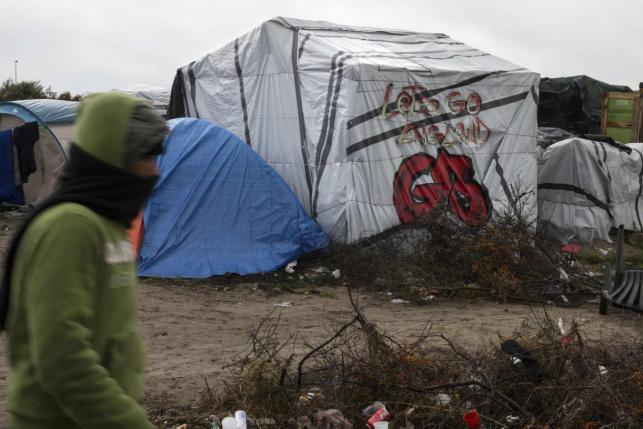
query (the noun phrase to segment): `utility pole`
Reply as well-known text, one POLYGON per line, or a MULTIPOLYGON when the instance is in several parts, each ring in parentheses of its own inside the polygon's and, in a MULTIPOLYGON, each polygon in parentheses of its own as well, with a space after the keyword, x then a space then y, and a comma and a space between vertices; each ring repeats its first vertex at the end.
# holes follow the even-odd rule
POLYGON ((15 77, 14 75, 15 79, 15 84, 19 83, 18 82, 17 75, 17 68, 18 60, 16 60, 14 61, 15 71, 14 69, 15 77))

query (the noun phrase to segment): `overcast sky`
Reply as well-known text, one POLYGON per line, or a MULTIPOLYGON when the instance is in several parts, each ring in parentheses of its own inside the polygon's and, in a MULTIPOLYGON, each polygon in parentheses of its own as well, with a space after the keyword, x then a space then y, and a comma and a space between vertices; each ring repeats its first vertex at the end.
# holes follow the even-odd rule
POLYGON ((152 0, 0 0, 0 79, 14 76, 14 61, 18 60, 18 80, 38 80, 58 93, 69 89, 74 93, 107 90, 135 83, 145 83, 170 86, 176 69, 220 47, 268 19, 279 16, 328 21, 341 24, 445 33, 455 39, 550 77, 584 74, 614 84, 624 84, 636 89, 643 78, 643 23, 643 3, 639 0, 440 0, 224 0, 152 0))

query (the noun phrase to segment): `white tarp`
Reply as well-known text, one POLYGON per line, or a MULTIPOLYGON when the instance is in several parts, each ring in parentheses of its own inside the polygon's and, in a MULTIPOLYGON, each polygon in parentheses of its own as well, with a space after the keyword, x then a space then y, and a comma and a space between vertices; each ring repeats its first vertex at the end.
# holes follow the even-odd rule
POLYGON ((161 114, 165 115, 167 110, 170 98, 170 88, 157 85, 139 83, 135 83, 117 89, 113 89, 111 91, 123 93, 137 97, 146 100, 152 104, 161 114))
POLYGON ((623 145, 592 141, 578 138, 571 138, 552 145, 540 153, 538 175, 538 227, 548 236, 565 243, 572 242, 588 243, 595 239, 609 240, 610 228, 623 224, 627 229, 642 231, 643 227, 641 220, 643 205, 641 200, 643 169, 643 143, 623 145))
POLYGON ((329 23, 276 18, 179 70, 172 94, 180 94, 187 115, 214 121, 241 137, 286 180, 307 211, 334 240, 348 243, 378 233, 394 225, 425 217, 437 206, 448 201, 450 209, 466 222, 478 222, 504 207, 514 188, 527 193, 526 209, 533 213, 536 205, 536 121, 539 75, 442 35, 342 26, 329 23))

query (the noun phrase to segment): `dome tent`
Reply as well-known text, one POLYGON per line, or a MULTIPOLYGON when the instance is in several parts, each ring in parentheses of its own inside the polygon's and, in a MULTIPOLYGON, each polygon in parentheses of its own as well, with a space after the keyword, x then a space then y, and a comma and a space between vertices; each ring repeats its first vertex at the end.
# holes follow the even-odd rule
POLYGON ((140 248, 140 276, 201 278, 230 273, 249 274, 273 271, 298 258, 301 254, 324 248, 328 243, 327 237, 313 220, 308 217, 290 189, 277 173, 244 143, 226 130, 206 121, 195 119, 179 119, 170 121, 171 132, 165 141, 165 153, 159 156, 160 178, 144 209, 143 236, 140 248))
POLYGON ((79 103, 59 100, 37 99, 35 100, 28 100, 0 102, 0 131, 12 129, 29 122, 36 122, 39 126, 39 138, 34 147, 37 170, 29 176, 28 182, 21 184, 26 204, 35 204, 50 194, 53 189, 55 182, 67 159, 66 152, 72 138, 72 131, 79 103))

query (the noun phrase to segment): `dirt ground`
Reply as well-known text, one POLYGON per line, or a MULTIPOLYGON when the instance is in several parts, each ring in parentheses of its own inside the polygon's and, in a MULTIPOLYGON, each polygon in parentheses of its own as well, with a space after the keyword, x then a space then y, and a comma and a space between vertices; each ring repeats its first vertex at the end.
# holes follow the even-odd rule
MULTIPOLYGON (((326 338, 334 320, 350 319, 351 313, 346 290, 339 287, 320 287, 316 294, 291 292, 278 294, 259 287, 256 283, 229 284, 219 279, 204 282, 148 280, 142 280, 139 297, 139 329, 148 349, 144 404, 149 408, 182 407, 195 403, 205 390, 206 382, 214 389, 226 374, 225 364, 244 350, 250 329, 276 308, 274 304, 290 302, 289 306, 280 309, 282 325, 292 331, 298 331, 311 343, 326 338)), ((509 336, 525 319, 543 311, 541 307, 468 300, 451 301, 438 299, 425 306, 391 304, 392 296, 382 293, 366 293, 360 291, 360 303, 365 307, 365 314, 389 333, 399 338, 410 337, 420 332, 427 322, 434 324, 431 332, 444 334, 473 349, 490 341, 498 342, 498 335, 509 336)), ((572 319, 581 322, 589 340, 605 340, 622 335, 643 336, 643 315, 611 308, 607 316, 598 316, 598 304, 591 303, 578 308, 548 307, 547 311, 555 318, 562 317, 569 323, 572 319)), ((3 335, 0 341, 0 428, 8 427, 5 405, 7 373, 6 340, 3 335)), ((17 220, 0 216, 0 254, 4 254, 7 238, 15 228, 17 220)))
MULTIPOLYGON (((277 303, 292 302, 291 306, 280 309, 283 325, 294 331, 298 331, 311 341, 325 339, 333 319, 349 319, 351 314, 346 292, 337 288, 322 288, 322 295, 285 294, 273 295, 256 288, 254 284, 239 284, 228 289, 214 282, 210 284, 194 284, 184 281, 179 284, 146 280, 141 284, 139 303, 139 328, 148 348, 144 404, 153 408, 186 406, 196 402, 205 389, 205 379, 214 389, 220 379, 226 375, 225 364, 245 349, 248 333, 255 324, 272 311, 277 303)), ((387 295, 366 295, 360 297, 368 317, 379 324, 389 333, 402 338, 420 332, 428 321, 433 322, 433 332, 444 334, 467 346, 475 347, 489 341, 497 341, 497 334, 507 336, 534 312, 541 312, 542 308, 532 308, 522 305, 483 302, 445 301, 421 307, 391 304, 387 295)), ((606 340, 616 335, 640 335, 643 331, 643 317, 639 314, 612 309, 607 316, 598 316, 597 305, 587 305, 580 308, 552 308, 548 310, 553 317, 581 321, 589 339, 606 340)), ((3 356, 0 367, 0 428, 6 427, 4 400, 6 393, 7 362, 3 356)), ((3 337, 0 341, 0 349, 4 352, 6 343, 3 337)))

